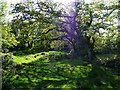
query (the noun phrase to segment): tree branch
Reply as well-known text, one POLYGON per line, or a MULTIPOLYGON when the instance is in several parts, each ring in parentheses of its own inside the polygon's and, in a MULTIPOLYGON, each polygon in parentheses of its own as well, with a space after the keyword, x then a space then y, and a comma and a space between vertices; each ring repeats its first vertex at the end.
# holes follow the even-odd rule
POLYGON ((47 31, 47 32, 41 34, 46 34, 54 29, 56 29, 56 27, 54 28, 52 28, 47 31))
POLYGON ((111 10, 109 14, 106 14, 102 17, 105 17, 106 15, 110 16, 108 15, 112 14, 113 11, 117 9, 115 8, 111 10))
POLYGON ((57 16, 59 17, 63 17, 70 18, 75 18, 71 16, 57 16))
POLYGON ((88 22, 86 23, 87 27, 90 27, 93 20, 92 11, 90 9, 90 22, 88 22))
POLYGON ((90 11, 90 21, 89 28, 93 20, 92 11, 90 11))

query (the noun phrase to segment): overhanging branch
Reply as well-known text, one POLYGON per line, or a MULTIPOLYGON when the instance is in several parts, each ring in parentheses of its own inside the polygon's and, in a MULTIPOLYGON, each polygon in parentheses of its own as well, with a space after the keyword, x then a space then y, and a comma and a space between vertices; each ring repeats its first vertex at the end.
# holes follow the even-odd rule
POLYGON ((57 28, 55 27, 56 28, 52 28, 47 31, 47 32, 41 34, 46 34, 55 29, 57 28))

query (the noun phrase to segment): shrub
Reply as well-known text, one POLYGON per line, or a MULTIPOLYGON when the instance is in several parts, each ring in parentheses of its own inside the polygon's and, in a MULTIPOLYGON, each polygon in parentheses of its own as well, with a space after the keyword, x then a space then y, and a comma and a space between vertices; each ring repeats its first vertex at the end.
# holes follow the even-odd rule
POLYGON ((25 54, 21 51, 16 51, 12 53, 14 54, 12 55, 18 56, 23 55, 25 54))
POLYGON ((3 76, 2 83, 3 89, 7 89, 8 86, 10 88, 12 86, 12 82, 11 84, 10 81, 13 75, 14 76, 16 74, 18 69, 22 69, 21 68, 20 66, 22 66, 12 61, 12 53, 6 53, 8 54, 4 54, 0 55, 3 57, 1 57, 2 61, 2 78, 3 76))
POLYGON ((50 53, 48 57, 49 57, 50 60, 55 59, 53 60, 57 60, 61 58, 62 57, 61 54, 57 53, 50 53))

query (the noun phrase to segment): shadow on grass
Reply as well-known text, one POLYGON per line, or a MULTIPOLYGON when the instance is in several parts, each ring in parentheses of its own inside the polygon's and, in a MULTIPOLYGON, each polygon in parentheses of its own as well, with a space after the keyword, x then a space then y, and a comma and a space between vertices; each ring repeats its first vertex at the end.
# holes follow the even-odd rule
POLYGON ((43 62, 39 60, 39 59, 35 61, 30 63, 30 64, 23 65, 24 68, 21 70, 16 71, 16 73, 10 80, 10 85, 13 89, 30 88, 37 88, 35 89, 44 88, 94 88, 115 88, 115 89, 119 87, 118 85, 118 81, 120 81, 117 77, 118 76, 113 76, 113 75, 109 69, 105 69, 104 67, 98 65, 96 66, 89 65, 87 66, 78 66, 78 62, 72 61, 60 61, 63 63, 57 63, 57 61, 56 61, 43 62), (64 64, 66 65, 61 65, 64 64))
POLYGON ((27 66, 27 64, 24 69, 21 71, 17 71, 19 72, 15 74, 19 75, 15 78, 14 77, 14 82, 12 83, 12 87, 20 89, 18 88, 46 88, 50 85, 53 85, 50 87, 56 87, 68 82, 68 80, 60 79, 58 79, 58 77, 60 78, 57 74, 56 76, 56 71, 52 71, 52 72, 46 67, 31 66, 27 66), (56 79, 58 80, 55 80, 56 79))
POLYGON ((112 73, 110 69, 97 65, 92 67, 92 71, 88 73, 88 77, 87 75, 86 80, 84 83, 85 84, 80 84, 83 85, 82 87, 94 88, 93 89, 95 88, 102 89, 112 88, 117 90, 118 89, 119 89, 120 80, 117 75, 114 75, 113 71, 112 73))

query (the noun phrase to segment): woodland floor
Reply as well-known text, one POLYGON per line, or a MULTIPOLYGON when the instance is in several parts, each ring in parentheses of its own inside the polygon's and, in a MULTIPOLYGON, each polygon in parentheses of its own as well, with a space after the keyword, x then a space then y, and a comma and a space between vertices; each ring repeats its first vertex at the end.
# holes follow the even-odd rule
MULTIPOLYGON (((93 66, 92 64, 83 65, 82 58, 78 57, 74 59, 65 59, 63 58, 55 60, 56 59, 51 59, 45 56, 46 54, 53 53, 65 53, 63 52, 54 51, 51 51, 47 52, 42 52, 31 54, 23 54, 19 55, 19 53, 13 56, 13 60, 12 61, 16 62, 16 63, 21 65, 21 68, 17 68, 14 72, 15 73, 10 75, 12 76, 8 78, 8 75, 2 77, 5 78, 10 82, 5 83, 3 87, 5 88, 8 86, 9 86, 13 89, 17 89, 18 90, 22 88, 30 89, 33 88, 37 89, 42 88, 42 89, 47 88, 70 88, 68 89, 77 88, 87 88, 96 89, 94 88, 101 89, 105 89, 110 88, 119 89, 120 80, 120 76, 118 76, 116 71, 115 70, 110 68, 104 67, 100 65, 93 66), (43 53, 43 55, 40 54, 43 53)), ((97 55, 97 58, 100 60, 104 60, 117 57, 113 54, 105 54, 103 55, 97 55)))

